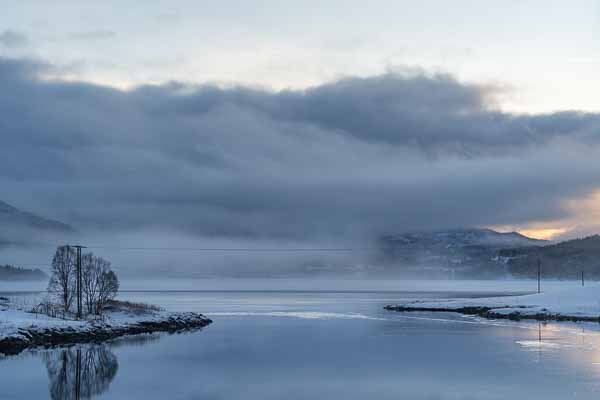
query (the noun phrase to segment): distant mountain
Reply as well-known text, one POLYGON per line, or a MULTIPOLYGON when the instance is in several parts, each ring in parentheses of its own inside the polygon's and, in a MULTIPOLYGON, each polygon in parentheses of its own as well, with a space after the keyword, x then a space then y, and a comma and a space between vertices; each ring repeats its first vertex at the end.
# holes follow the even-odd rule
POLYGON ((582 270, 589 279, 600 280, 600 236, 595 235, 586 238, 571 240, 549 245, 524 248, 516 248, 502 249, 499 253, 499 261, 505 264, 509 272, 514 276, 533 278, 537 276, 537 263, 539 258, 541 263, 542 275, 546 278, 569 279, 580 279, 582 270))
POLYGON ((2 266, 0 264, 0 281, 32 281, 45 280, 49 278, 44 272, 39 269, 28 269, 11 266, 10 265, 2 266))
POLYGON ((385 236, 381 239, 388 245, 413 248, 417 247, 426 248, 438 247, 447 248, 453 248, 469 246, 511 247, 541 245, 547 243, 546 241, 530 238, 517 232, 502 233, 489 229, 474 229, 456 229, 443 231, 406 233, 397 235, 391 235, 385 236))
POLYGON ((11 244, 26 244, 34 238, 43 235, 52 235, 73 233, 74 229, 67 224, 50 219, 45 218, 32 213, 20 210, 0 200, 0 246, 11 244))
POLYGON ((73 228, 66 224, 58 221, 44 218, 32 213, 20 210, 0 200, 0 226, 9 226, 24 227, 42 230, 52 230, 61 232, 72 232, 73 228))
POLYGON ((530 238, 516 232, 501 233, 490 229, 477 229, 458 229, 430 232, 417 232, 383 236, 379 241, 380 252, 378 262, 384 264, 386 272, 402 272, 412 274, 445 277, 451 276, 462 277, 490 277, 508 274, 504 264, 497 262, 500 250, 506 248, 518 248, 545 245, 545 241, 530 238))

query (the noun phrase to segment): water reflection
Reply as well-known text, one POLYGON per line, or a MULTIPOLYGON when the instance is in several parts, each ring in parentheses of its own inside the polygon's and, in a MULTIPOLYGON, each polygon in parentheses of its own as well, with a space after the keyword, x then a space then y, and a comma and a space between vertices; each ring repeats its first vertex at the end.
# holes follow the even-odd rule
POLYGON ((312 398, 376 399, 380 400, 413 399, 475 399, 479 400, 516 399, 597 399, 600 392, 600 325, 524 321, 490 320, 453 314, 427 313, 393 313, 382 311, 382 304, 393 302, 382 295, 314 293, 311 300, 304 294, 282 296, 271 293, 216 294, 212 293, 170 293, 154 302, 181 309, 206 310, 218 315, 218 322, 201 334, 129 336, 99 347, 110 355, 91 359, 114 366, 100 366, 98 372, 84 372, 86 352, 99 346, 80 346, 80 363, 77 354, 77 348, 29 351, 0 362, 0 399, 45 399, 107 398, 116 399, 143 398, 147 400, 215 398, 275 399, 300 400, 312 398), (359 314, 369 318, 347 318, 343 316, 359 314), (51 359, 51 365, 46 375, 46 365, 51 359), (311 318, 318 314, 328 318, 311 318), (152 345, 140 348, 149 341, 152 345))
POLYGON ((102 345, 94 345, 92 346, 80 346, 43 353, 42 358, 45 363, 50 381, 50 397, 54 400, 88 399, 106 392, 117 373, 119 364, 116 356, 109 349, 102 345))
POLYGON ((118 357, 110 350, 122 346, 140 346, 160 340, 161 334, 155 333, 121 337, 104 344, 84 345, 79 345, 68 348, 60 348, 38 352, 34 350, 28 353, 32 355, 38 355, 45 364, 50 382, 49 386, 50 398, 54 400, 70 400, 89 399, 108 391, 111 383, 117 375, 119 368, 118 357))

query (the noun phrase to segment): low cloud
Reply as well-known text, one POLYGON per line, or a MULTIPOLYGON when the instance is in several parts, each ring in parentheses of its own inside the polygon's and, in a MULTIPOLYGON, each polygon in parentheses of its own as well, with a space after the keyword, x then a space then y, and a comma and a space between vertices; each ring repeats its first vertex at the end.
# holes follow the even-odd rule
POLYGON ((599 188, 600 115, 572 111, 535 115, 514 115, 492 108, 490 88, 462 83, 448 75, 390 73, 368 78, 348 78, 304 90, 272 91, 254 88, 173 83, 157 86, 141 86, 129 91, 84 83, 41 79, 48 66, 31 61, 0 59, 0 132, 0 183, 5 201, 68 222, 80 230, 109 231, 154 230, 224 238, 304 240, 371 237, 383 233, 464 226, 521 225, 526 222, 565 219, 574 212, 564 205, 590 194, 599 188))

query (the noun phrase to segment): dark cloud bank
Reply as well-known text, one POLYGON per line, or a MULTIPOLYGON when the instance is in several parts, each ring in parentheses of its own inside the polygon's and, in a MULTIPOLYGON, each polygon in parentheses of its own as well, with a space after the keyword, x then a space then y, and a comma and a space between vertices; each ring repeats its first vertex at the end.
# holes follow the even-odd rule
POLYGON ((0 182, 3 201, 73 224, 77 229, 104 232, 154 230, 203 237, 303 240, 371 237, 380 234, 402 231, 517 223, 566 217, 562 201, 587 195, 600 185, 600 115, 572 112, 519 116, 496 111, 488 104, 494 93, 488 88, 463 84, 449 76, 387 74, 369 78, 349 78, 301 91, 273 92, 256 88, 203 86, 174 83, 158 86, 143 86, 127 92, 96 85, 42 79, 53 67, 30 61, 0 59, 0 182))

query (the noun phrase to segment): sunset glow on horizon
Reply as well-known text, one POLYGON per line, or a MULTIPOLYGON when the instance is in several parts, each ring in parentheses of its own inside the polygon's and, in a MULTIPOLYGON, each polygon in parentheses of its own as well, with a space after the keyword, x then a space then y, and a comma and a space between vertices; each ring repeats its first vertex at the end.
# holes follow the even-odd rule
POLYGON ((565 228, 543 228, 541 229, 524 229, 516 231, 521 234, 531 238, 543 240, 552 240, 564 234, 569 232, 569 229, 565 228))

